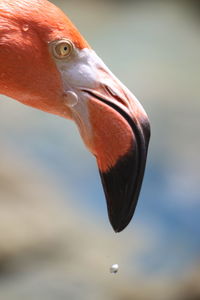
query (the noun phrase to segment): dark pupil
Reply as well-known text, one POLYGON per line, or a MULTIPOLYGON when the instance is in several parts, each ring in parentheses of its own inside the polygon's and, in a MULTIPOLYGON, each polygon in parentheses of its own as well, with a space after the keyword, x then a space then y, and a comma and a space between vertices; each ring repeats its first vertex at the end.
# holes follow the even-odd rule
POLYGON ((67 46, 66 47, 65 45, 64 50, 67 51, 67 46))

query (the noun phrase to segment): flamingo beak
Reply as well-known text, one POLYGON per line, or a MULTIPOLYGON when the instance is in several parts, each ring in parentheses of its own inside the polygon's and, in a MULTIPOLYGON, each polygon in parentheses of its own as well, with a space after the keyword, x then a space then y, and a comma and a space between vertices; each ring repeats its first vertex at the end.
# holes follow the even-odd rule
MULTIPOLYGON (((148 146, 150 135, 150 128, 148 119, 142 107, 132 94, 114 77, 112 86, 111 85, 104 85, 102 91, 98 91, 84 90, 90 98, 91 116, 94 131, 93 135, 96 140, 97 147, 94 147, 94 153, 96 157, 99 168, 100 175, 104 191, 106 197, 108 213, 110 222, 115 232, 120 232, 128 225, 134 213, 137 203, 143 179, 146 161, 148 146), (104 117, 99 116, 98 110, 102 106, 103 113, 107 116, 106 127, 104 124, 104 117), (99 118, 99 122, 93 120, 93 116, 99 118), (103 147, 101 143, 105 143, 103 147)), ((109 82, 113 80, 109 73, 109 82)))
POLYGON ((94 52, 90 49, 84 49, 73 61, 66 66, 62 64, 58 66, 61 71, 65 90, 67 94, 73 96, 75 105, 71 109, 72 115, 79 128, 82 137, 86 145, 89 149, 96 157, 102 183, 106 197, 109 219, 114 231, 119 232, 123 230, 129 223, 134 213, 137 203, 143 179, 150 133, 150 127, 148 118, 142 106, 134 96, 110 71, 94 52))

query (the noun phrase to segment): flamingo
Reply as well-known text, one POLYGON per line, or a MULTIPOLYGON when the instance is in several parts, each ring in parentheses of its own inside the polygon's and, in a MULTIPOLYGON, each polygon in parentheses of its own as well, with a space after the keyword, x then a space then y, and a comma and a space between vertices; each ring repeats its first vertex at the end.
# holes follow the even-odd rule
POLYGON ((92 49, 69 19, 59 8, 46 0, 0 0, 0 93, 10 97, 26 105, 73 120, 77 125, 85 145, 96 158, 107 204, 109 220, 115 232, 120 232, 128 225, 134 213, 142 184, 150 135, 150 124, 146 113, 141 105, 134 95, 116 78, 92 49))

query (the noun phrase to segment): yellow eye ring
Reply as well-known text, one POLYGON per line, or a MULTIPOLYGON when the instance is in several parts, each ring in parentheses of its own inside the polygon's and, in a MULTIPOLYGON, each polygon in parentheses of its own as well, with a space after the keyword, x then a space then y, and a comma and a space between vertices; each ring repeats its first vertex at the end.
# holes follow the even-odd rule
POLYGON ((58 59, 64 59, 68 58, 71 54, 74 48, 74 46, 72 42, 70 40, 66 39, 61 39, 63 40, 60 40, 53 42, 52 47, 52 51, 54 56, 58 59))

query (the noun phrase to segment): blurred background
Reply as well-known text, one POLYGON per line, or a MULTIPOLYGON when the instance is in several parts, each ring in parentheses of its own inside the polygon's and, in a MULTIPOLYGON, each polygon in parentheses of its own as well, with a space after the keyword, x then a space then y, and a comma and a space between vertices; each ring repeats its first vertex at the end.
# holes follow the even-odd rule
POLYGON ((54 0, 54 3, 64 10, 98 54, 123 83, 128 86, 142 103, 151 121, 152 134, 146 171, 142 190, 134 218, 126 230, 119 234, 113 232, 107 218, 106 206, 95 160, 85 149, 75 125, 69 121, 24 106, 1 95, 0 102, 0 300, 34 299, 62 300, 67 299, 108 300, 200 300, 200 161, 199 157, 200 101, 200 6, 198 1, 77 1, 54 0), (120 264, 119 272, 115 275, 109 274, 109 267, 114 263, 120 264))

